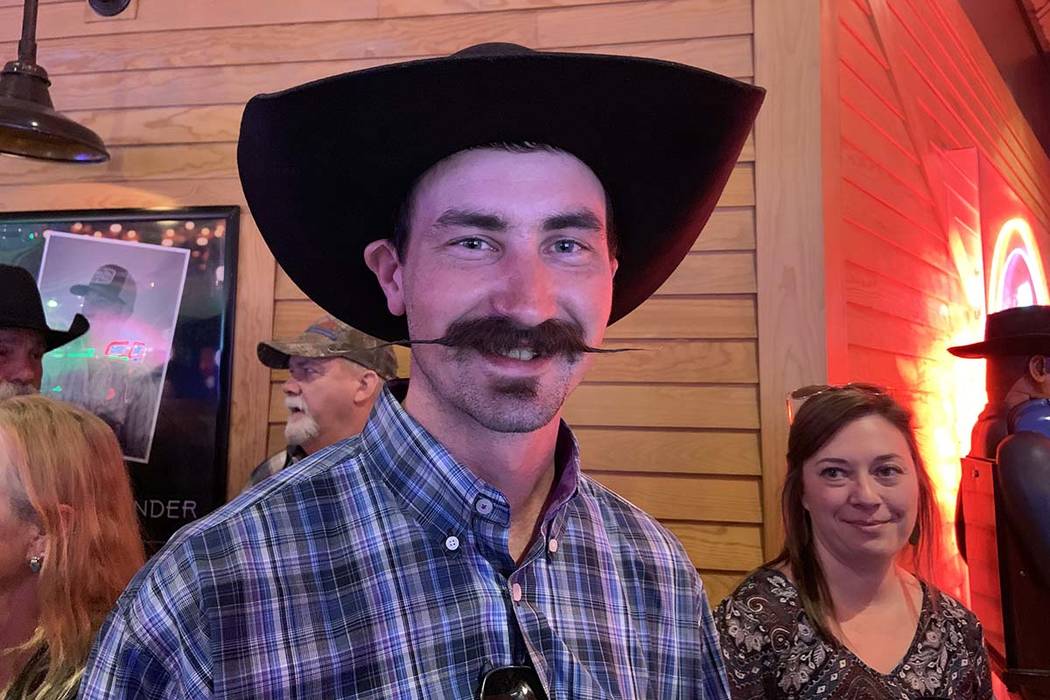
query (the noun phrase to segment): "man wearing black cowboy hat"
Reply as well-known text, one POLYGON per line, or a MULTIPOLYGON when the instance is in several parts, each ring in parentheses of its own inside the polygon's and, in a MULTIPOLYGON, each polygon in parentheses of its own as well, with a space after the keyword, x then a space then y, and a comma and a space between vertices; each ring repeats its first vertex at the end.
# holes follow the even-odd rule
POLYGON ((324 449, 178 534, 131 584, 101 634, 86 673, 82 698, 187 696, 417 698, 724 698, 729 693, 703 587, 680 543, 650 517, 582 474, 576 440, 560 418, 563 401, 580 380, 609 323, 631 312, 661 285, 685 256, 715 205, 758 110, 762 90, 683 65, 635 58, 534 52, 514 45, 482 45, 448 57, 358 71, 252 100, 245 110, 238 152, 242 183, 254 217, 279 262, 300 287, 329 312, 372 336, 413 345, 411 381, 403 398, 384 390, 361 436, 324 449))
POLYGON ((42 375, 42 355, 83 335, 90 327, 84 315, 76 314, 69 329, 65 331, 50 328, 46 322, 42 301, 32 274, 19 267, 0 264, 0 329, 0 399, 15 395, 39 393, 42 375))

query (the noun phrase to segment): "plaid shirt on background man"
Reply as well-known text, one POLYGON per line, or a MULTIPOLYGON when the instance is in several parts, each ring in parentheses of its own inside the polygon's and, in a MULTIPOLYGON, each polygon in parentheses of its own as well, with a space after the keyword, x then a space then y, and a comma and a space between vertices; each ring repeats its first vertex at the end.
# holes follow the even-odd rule
POLYGON ((539 533, 519 566, 511 560, 508 548, 509 507, 503 496, 460 465, 384 391, 363 434, 326 448, 180 532, 130 584, 102 631, 83 678, 81 698, 436 698, 464 700, 475 696, 482 675, 491 668, 525 662, 533 664, 555 699, 729 698, 709 606, 700 581, 679 542, 647 515, 581 473, 575 439, 564 423, 558 439, 556 484, 539 533))

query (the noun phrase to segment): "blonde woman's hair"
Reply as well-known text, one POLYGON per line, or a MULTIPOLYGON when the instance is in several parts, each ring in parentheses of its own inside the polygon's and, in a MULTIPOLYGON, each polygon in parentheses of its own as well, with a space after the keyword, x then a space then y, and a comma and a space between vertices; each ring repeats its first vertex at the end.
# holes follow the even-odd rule
POLYGON ((79 680, 94 637, 124 587, 144 562, 144 551, 127 470, 113 432, 101 419, 75 406, 39 396, 25 396, 0 401, 0 464, 6 462, 12 483, 15 514, 41 528, 47 539, 38 591, 40 614, 34 636, 18 649, 34 653, 46 648, 47 671, 42 683, 25 697, 37 699, 59 697, 79 680))

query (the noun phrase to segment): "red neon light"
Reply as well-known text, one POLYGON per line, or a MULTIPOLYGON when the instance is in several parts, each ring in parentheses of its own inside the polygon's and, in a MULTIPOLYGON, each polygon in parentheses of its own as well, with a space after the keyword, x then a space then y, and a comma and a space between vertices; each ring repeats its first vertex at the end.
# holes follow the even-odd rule
POLYGON ((135 362, 141 362, 144 358, 147 351, 147 347, 145 343, 140 341, 120 340, 114 340, 107 344, 103 355, 108 358, 125 358, 130 361, 135 362))

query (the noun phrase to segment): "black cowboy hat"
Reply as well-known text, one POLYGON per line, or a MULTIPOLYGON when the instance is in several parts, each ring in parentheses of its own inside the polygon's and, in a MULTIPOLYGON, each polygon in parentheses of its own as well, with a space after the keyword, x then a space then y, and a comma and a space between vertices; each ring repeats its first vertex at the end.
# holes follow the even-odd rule
POLYGON ((1050 306, 1028 306, 1008 309, 987 315, 984 341, 962 346, 948 348, 949 352, 957 357, 968 358, 979 358, 1012 355, 1050 355, 1050 306))
POLYGON ((83 335, 89 328, 89 322, 83 315, 76 313, 69 329, 65 331, 50 328, 47 324, 41 298, 32 275, 23 268, 0 264, 0 288, 3 292, 0 296, 0 328, 17 328, 38 331, 43 335, 46 351, 50 351, 83 335))
POLYGON ((465 148, 496 142, 534 142, 559 147, 584 161, 600 179, 610 199, 619 252, 610 323, 622 318, 656 291, 686 255, 715 206, 749 133, 765 91, 704 70, 665 61, 619 56, 539 52, 511 44, 483 44, 446 57, 383 66, 327 78, 277 93, 257 96, 248 101, 242 120, 238 150, 239 171, 248 204, 263 236, 281 266, 306 295, 335 316, 373 336, 389 340, 407 338, 406 319, 389 315, 382 290, 363 260, 363 249, 370 241, 391 237, 397 209, 417 178, 438 161, 465 148))

